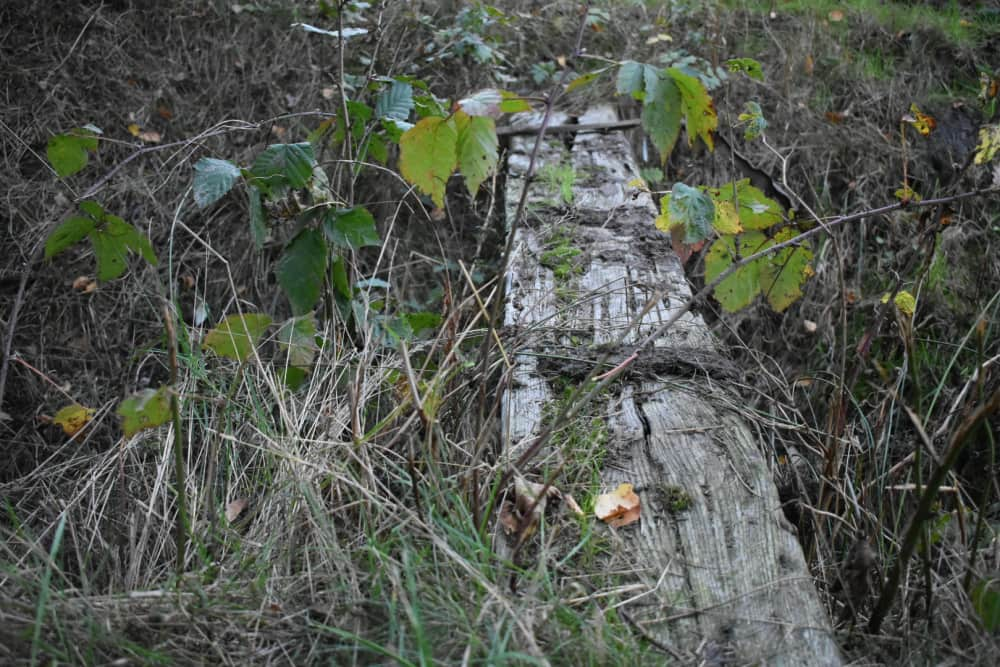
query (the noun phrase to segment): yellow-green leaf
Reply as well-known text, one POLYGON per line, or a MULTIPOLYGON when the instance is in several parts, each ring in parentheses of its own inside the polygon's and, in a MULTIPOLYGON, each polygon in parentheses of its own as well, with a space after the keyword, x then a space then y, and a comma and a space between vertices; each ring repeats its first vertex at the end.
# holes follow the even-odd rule
POLYGON ((255 347, 259 338, 270 324, 272 320, 268 315, 256 313, 230 315, 215 328, 207 333, 202 345, 203 349, 209 349, 221 356, 239 361, 249 358, 255 347))
POLYGON ((470 117, 460 110, 453 115, 458 129, 458 167, 464 178, 470 194, 474 196, 482 183, 494 169, 498 161, 498 141, 493 118, 485 116, 470 117))
POLYGON ((977 146, 974 160, 977 165, 985 164, 993 160, 1000 149, 1000 124, 980 128, 979 133, 979 142, 977 146))
MULTIPOLYGON (((711 283, 735 262, 758 251, 766 241, 766 237, 760 232, 753 231, 737 236, 722 236, 711 245, 705 259, 705 283, 711 283)), ((724 309, 729 312, 735 312, 749 305, 760 291, 760 259, 739 268, 719 283, 714 290, 714 295, 724 309)))
POLYGON ((95 413, 94 409, 85 407, 75 403, 64 407, 58 411, 52 420, 53 423, 59 425, 67 436, 73 437, 86 426, 91 420, 95 413))
POLYGON ((130 437, 142 430, 156 427, 167 422, 171 418, 169 388, 164 385, 157 390, 149 389, 142 390, 122 401, 117 411, 118 415, 123 419, 122 425, 125 437, 130 437))
POLYGON ((403 134, 400 140, 400 150, 399 167, 404 178, 425 194, 430 195, 436 207, 443 208, 447 182, 458 163, 457 143, 458 139, 455 124, 449 120, 441 117, 429 117, 423 119, 403 134))
MULTIPOLYGON (((809 247, 804 244, 800 246, 790 246, 760 260, 760 279, 761 291, 774 311, 782 312, 802 296, 801 287, 813 273, 811 266, 813 255, 809 247)), ((796 230, 786 228, 759 248, 764 249, 796 237, 796 230)))
POLYGON ((718 120, 712 100, 701 81, 694 77, 686 74, 674 66, 665 70, 675 82, 680 92, 682 111, 686 121, 689 145, 693 145, 695 137, 700 138, 710 150, 714 150, 714 144, 713 133, 717 130, 718 120))

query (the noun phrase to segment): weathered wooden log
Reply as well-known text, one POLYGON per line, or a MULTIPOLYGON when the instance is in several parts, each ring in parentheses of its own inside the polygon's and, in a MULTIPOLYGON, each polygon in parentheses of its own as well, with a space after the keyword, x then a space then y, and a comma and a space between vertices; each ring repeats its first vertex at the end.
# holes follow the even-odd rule
MULTIPOLYGON (((626 551, 633 554, 636 575, 650 592, 628 607, 629 614, 653 636, 691 658, 713 661, 727 654, 739 664, 798 665, 840 665, 841 657, 796 536, 782 514, 777 492, 753 435, 726 399, 733 369, 720 354, 700 315, 687 312, 623 378, 621 389, 595 401, 585 410, 606 420, 610 434, 608 462, 601 479, 609 490, 624 482, 633 484, 642 501, 641 522, 617 529, 626 551)), ((692 296, 668 238, 653 226, 656 211, 649 195, 627 184, 639 175, 629 144, 621 132, 578 134, 569 148, 564 133, 545 141, 538 156, 540 174, 530 185, 526 220, 518 227, 508 282, 505 327, 515 352, 511 382, 503 400, 504 433, 509 461, 515 461, 540 431, 547 406, 557 398, 549 383, 552 375, 581 379, 593 361, 609 350, 618 361, 692 296), (552 260, 554 242, 579 250, 568 271, 552 260), (647 309, 651 297, 667 294, 647 309)), ((534 136, 511 136, 506 203, 510 220, 524 184, 534 136)), ((617 119, 612 107, 599 107, 578 118, 580 124, 614 123, 617 119)), ((541 452, 535 463, 559 456, 552 450, 541 452)), ((570 119, 558 113, 551 123, 565 126, 570 119)))

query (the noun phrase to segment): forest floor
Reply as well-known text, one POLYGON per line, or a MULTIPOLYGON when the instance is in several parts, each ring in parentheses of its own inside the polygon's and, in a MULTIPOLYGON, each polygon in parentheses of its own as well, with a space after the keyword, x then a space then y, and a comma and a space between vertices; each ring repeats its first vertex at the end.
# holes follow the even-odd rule
MULTIPOLYGON (((5 463, 0 472, 0 661, 4 664, 661 664, 670 659, 612 608, 629 595, 622 573, 599 571, 615 535, 604 525, 564 517, 559 547, 528 563, 503 561, 493 547, 502 463, 494 407, 501 377, 484 353, 494 331, 482 316, 493 307, 504 240, 502 173, 474 197, 454 178, 443 207, 417 195, 396 172, 396 148, 370 140, 376 123, 364 112, 394 80, 412 82, 419 110, 493 87, 542 98, 557 86, 568 58, 576 76, 626 60, 690 67, 710 82, 721 134, 789 195, 804 226, 895 203, 900 189, 950 202, 863 216, 820 237, 802 298, 780 314, 761 303, 727 314, 712 300, 698 308, 741 369, 745 405, 776 425, 765 455, 834 621, 844 658, 857 664, 994 664, 1000 652, 1000 495, 994 416, 977 413, 999 387, 1000 195, 975 194, 1000 180, 992 165, 971 165, 980 125, 996 121, 1000 13, 991 2, 599 2, 584 16, 573 2, 215 2, 180 0, 168 12, 145 0, 96 2, 14 0, 0 7, 0 150, 6 182, 0 248, 0 435, 5 463), (347 299, 324 298, 318 328, 308 332, 311 367, 297 378, 276 333, 253 358, 231 363, 202 349, 205 334, 232 312, 263 312, 279 322, 292 316, 274 271, 290 230, 271 228, 258 247, 249 223, 256 204, 239 189, 203 208, 192 198, 193 166, 205 156, 249 167, 269 144, 315 141, 336 202, 365 207, 375 218, 380 243, 342 251, 326 282, 347 299), (47 259, 46 241, 86 198, 148 236, 156 264, 133 255, 122 277, 101 281, 87 242, 47 259), (948 472, 878 633, 868 627, 885 575, 892 570, 927 481, 943 465, 948 472), (175 423, 124 437, 117 409, 123 398, 167 383, 179 407, 175 423), (52 137, 85 127, 101 129, 84 170, 59 178, 48 155, 52 137), (739 116, 755 101, 767 122, 765 140, 744 141, 739 116), (317 135, 346 109, 357 124, 355 142, 317 135), (761 62, 763 82, 725 71, 720 64, 740 56, 761 62), (185 489, 188 540, 178 540, 178 485, 185 489), (926 137, 916 129, 922 113, 936 121, 926 137), (585 53, 572 56, 581 24, 585 53)), ((636 131, 633 140, 651 190, 661 193, 677 182, 719 186, 734 158, 680 143, 664 166, 636 131)), ((616 95, 614 68, 564 99, 570 112, 614 100, 625 115, 639 113, 633 101, 616 95)), ((553 482, 590 508, 597 493, 588 459, 553 482)), ((703 262, 696 252, 686 263, 692 284, 704 284, 703 262)), ((283 221, 299 211, 269 207, 269 219, 283 221)))

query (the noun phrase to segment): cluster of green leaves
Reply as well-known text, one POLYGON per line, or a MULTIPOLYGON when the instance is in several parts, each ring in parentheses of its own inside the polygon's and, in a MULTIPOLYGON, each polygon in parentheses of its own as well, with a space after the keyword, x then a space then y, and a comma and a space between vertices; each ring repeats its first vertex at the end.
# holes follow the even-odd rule
POLYGON ((498 159, 498 142, 494 117, 504 113, 515 113, 529 110, 530 106, 524 99, 506 91, 487 89, 458 101, 456 110, 449 114, 442 113, 425 117, 400 137, 399 169, 404 178, 430 197, 437 207, 442 207, 448 179, 457 170, 462 174, 470 194, 474 195, 489 173, 495 169, 498 159))
POLYGON ((83 215, 75 215, 68 218, 55 229, 46 241, 45 256, 47 260, 61 253, 86 238, 90 239, 97 262, 97 278, 101 281, 108 281, 119 277, 126 271, 128 251, 139 253, 150 265, 157 265, 157 257, 148 239, 120 217, 107 213, 101 205, 93 201, 82 201, 79 206, 83 215))

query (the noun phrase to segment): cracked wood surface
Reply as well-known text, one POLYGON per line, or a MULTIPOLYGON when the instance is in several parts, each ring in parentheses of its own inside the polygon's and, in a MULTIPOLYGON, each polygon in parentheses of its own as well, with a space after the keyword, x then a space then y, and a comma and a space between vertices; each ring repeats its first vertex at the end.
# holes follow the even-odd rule
MULTIPOLYGON (((649 633, 695 660, 718 664, 840 665, 841 658, 799 544, 781 512, 778 496, 757 442, 742 419, 730 408, 726 384, 734 374, 699 316, 688 312, 656 342, 656 348, 625 375, 619 388, 588 407, 589 414, 603 416, 610 432, 608 466, 601 476, 606 491, 631 482, 642 501, 641 521, 616 531, 637 575, 649 592, 625 608, 649 633)), ((604 351, 615 364, 692 295, 667 237, 654 228, 655 208, 649 195, 626 185, 639 176, 628 142, 620 132, 582 134, 547 138, 539 153, 538 175, 531 183, 525 224, 519 228, 508 284, 504 325, 516 355, 509 388, 503 398, 504 439, 509 460, 514 460, 540 431, 544 406, 556 398, 549 382, 555 376, 580 380, 604 351), (555 243, 578 250, 557 280, 549 252, 555 243), (572 203, 561 196, 556 167, 572 166, 572 203), (632 329, 628 327, 660 289, 664 295, 632 329)), ((534 136, 514 136, 508 161, 507 212, 511 219, 524 183, 534 136)), ((576 120, 581 124, 617 121, 612 107, 598 107, 576 120)), ((547 450, 535 462, 552 461, 559 453, 547 450)), ((574 120, 557 113, 551 122, 561 126, 574 120)))

